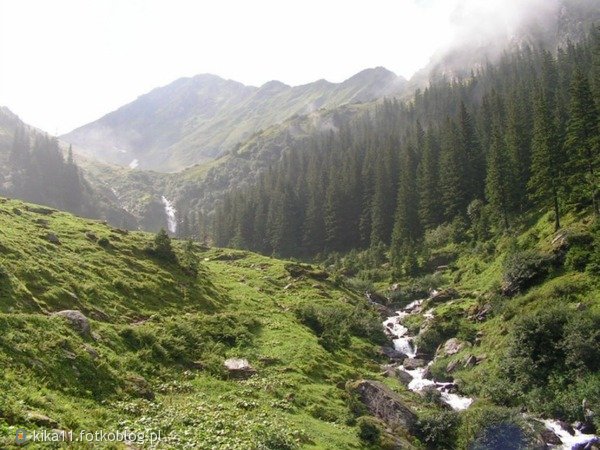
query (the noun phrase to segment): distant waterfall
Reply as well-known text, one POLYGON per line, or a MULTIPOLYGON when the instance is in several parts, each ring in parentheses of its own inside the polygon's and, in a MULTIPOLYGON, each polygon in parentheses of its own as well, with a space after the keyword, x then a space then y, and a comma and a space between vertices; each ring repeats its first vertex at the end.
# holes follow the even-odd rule
POLYGON ((168 231, 173 234, 177 232, 176 210, 171 202, 164 196, 162 196, 161 199, 164 206, 165 213, 167 217, 167 221, 168 231))

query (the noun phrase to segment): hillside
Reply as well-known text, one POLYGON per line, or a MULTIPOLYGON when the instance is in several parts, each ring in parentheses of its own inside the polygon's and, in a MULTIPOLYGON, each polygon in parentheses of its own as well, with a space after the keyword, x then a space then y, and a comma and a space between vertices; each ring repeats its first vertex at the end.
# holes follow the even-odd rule
POLYGON ((186 250, 181 242, 174 243, 179 263, 163 260, 144 251, 154 237, 140 232, 126 232, 97 222, 3 198, 0 203, 0 359, 3 369, 0 375, 0 434, 4 440, 3 448, 14 441, 14 430, 19 427, 70 430, 124 429, 162 431, 162 449, 203 444, 223 448, 263 445, 267 448, 295 448, 298 442, 309 448, 351 448, 360 444, 345 399, 344 382, 353 379, 376 376, 377 336, 381 336, 379 319, 356 294, 322 279, 292 278, 284 262, 248 253, 198 247, 186 250), (299 320, 310 305, 334 309, 352 328, 319 337, 299 320), (247 358, 257 374, 246 380, 231 380, 222 365, 230 357, 247 358), (62 310, 79 310, 84 318, 68 320, 54 314, 62 310), (192 268, 196 260, 199 268, 195 276, 192 268))
POLYGON ((381 67, 363 71, 341 83, 332 83, 322 80, 300 86, 291 87, 274 80, 257 88, 208 74, 179 79, 167 86, 158 88, 98 120, 62 136, 65 141, 74 145, 77 151, 98 161, 165 172, 174 171, 208 160, 248 138, 259 130, 281 122, 295 115, 303 115, 322 108, 329 109, 345 104, 368 101, 387 95, 401 93, 406 81, 381 67))

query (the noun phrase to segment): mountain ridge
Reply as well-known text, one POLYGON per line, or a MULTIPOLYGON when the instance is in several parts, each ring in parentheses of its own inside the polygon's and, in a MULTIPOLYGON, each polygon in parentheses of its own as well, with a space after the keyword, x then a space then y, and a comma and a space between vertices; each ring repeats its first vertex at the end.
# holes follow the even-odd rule
POLYGON ((350 103, 369 101, 382 96, 401 93, 407 81, 383 67, 364 70, 339 83, 321 80, 298 86, 290 86, 276 80, 268 81, 259 87, 249 86, 211 74, 204 74, 178 79, 168 85, 156 88, 133 101, 91 123, 76 129, 60 137, 75 146, 76 151, 103 162, 127 166, 137 158, 140 168, 162 171, 174 171, 211 159, 264 128, 277 124, 295 115, 302 115, 323 108, 331 108, 350 103))

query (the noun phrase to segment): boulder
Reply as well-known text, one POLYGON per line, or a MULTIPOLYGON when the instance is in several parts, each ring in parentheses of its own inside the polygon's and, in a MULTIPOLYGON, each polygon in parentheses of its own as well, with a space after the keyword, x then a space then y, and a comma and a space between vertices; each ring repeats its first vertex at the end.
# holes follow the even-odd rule
POLYGON ((550 446, 557 446, 562 445, 562 441, 556 433, 549 429, 545 428, 540 431, 539 435, 541 442, 546 448, 550 446))
POLYGON ((575 421, 573 425, 574 428, 584 434, 595 434, 596 432, 596 428, 592 422, 590 421, 585 421, 583 422, 579 421, 575 421))
POLYGON ((60 240, 56 234, 51 232, 50 232, 46 234, 46 240, 53 244, 59 245, 61 244, 60 240))
POLYGON ((464 347, 464 343, 459 340, 460 339, 455 338, 451 338, 446 341, 443 348, 445 355, 452 355, 458 353, 464 347))
POLYGON ((572 426, 568 422, 561 420, 557 420, 557 422, 561 427, 564 430, 572 436, 575 435, 575 432, 572 426))
POLYGON ((387 304, 388 300, 386 297, 376 292, 369 292, 369 291, 365 293, 366 298, 373 304, 373 303, 381 305, 387 304))
POLYGON ((89 336, 91 329, 89 321, 85 315, 81 311, 75 310, 64 310, 54 313, 53 315, 62 317, 66 319, 75 330, 79 333, 84 336, 89 336))
POLYGON ((425 360, 424 359, 416 358, 408 358, 404 360, 403 365, 406 370, 412 370, 423 367, 427 364, 425 360))
POLYGON ((389 358, 390 360, 400 362, 406 359, 406 355, 393 348, 388 346, 382 346, 380 349, 380 353, 384 356, 389 358))
POLYGON ((432 303, 437 303, 444 302, 455 299, 459 297, 459 292, 452 288, 447 288, 445 289, 432 291, 430 295, 428 300, 432 303))
POLYGON ((407 386, 411 382, 413 378, 409 373, 404 370, 397 368, 396 367, 395 374, 395 375, 399 382, 407 386))
POLYGON ((52 428, 57 428, 59 423, 55 420, 47 416, 37 412, 28 412, 26 416, 27 421, 31 422, 41 427, 52 428))
POLYGON ((398 395, 385 385, 379 382, 371 380, 361 380, 353 385, 352 389, 358 396, 361 401, 367 408, 370 413, 384 422, 391 428, 400 427, 410 432, 416 431, 417 418, 416 414, 410 409, 398 395))
POLYGON ((451 373, 455 370, 459 363, 459 361, 457 360, 453 360, 448 363, 446 367, 446 371, 447 373, 451 373))
POLYGON ((228 373, 231 378, 235 378, 242 379, 247 378, 251 376, 257 372, 250 364, 247 359, 243 358, 230 358, 224 361, 224 366, 228 373))
POLYGON ((41 207, 27 206, 24 208, 28 211, 39 214, 44 215, 51 215, 56 212, 57 212, 57 210, 49 208, 41 207))
POLYGON ((413 377, 409 373, 402 369, 392 364, 382 366, 383 370, 382 375, 390 378, 394 378, 398 380, 402 384, 407 386, 411 382, 413 377))
POLYGON ((125 391, 128 393, 137 397, 140 397, 151 401, 155 399, 155 394, 151 388, 150 383, 144 378, 140 376, 136 375, 131 375, 126 378, 125 383, 125 391))
POLYGON ((474 367, 478 362, 477 357, 473 355, 470 355, 463 359, 463 367, 468 368, 474 367))
POLYGON ((305 276, 314 279, 318 281, 324 281, 329 278, 329 274, 322 270, 315 270, 312 266, 308 265, 304 265, 293 263, 285 264, 284 269, 294 278, 299 278, 305 276))

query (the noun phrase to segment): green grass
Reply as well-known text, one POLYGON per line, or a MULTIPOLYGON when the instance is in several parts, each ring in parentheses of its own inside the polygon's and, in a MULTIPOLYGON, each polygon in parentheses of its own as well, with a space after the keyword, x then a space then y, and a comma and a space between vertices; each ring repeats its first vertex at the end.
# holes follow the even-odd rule
MULTIPOLYGON (((285 262, 250 253, 218 249, 195 249, 201 264, 199 276, 191 277, 177 264, 160 262, 144 252, 154 236, 139 232, 124 232, 99 222, 82 219, 58 211, 48 215, 36 213, 33 206, 11 200, 0 200, 0 421, 0 446, 11 446, 16 428, 42 428, 30 413, 47 415, 62 430, 110 430, 161 431, 160 448, 259 448, 363 448, 346 402, 345 382, 365 377, 378 377, 379 366, 374 359, 376 343, 353 336, 348 347, 332 353, 324 349, 312 331, 297 320, 295 309, 307 304, 328 305, 351 311, 364 301, 359 295, 326 281, 291 279, 284 267, 285 262), (245 357, 258 371, 249 380, 228 380, 221 365, 226 357, 245 357), (80 336, 66 320, 51 314, 62 309, 79 309, 90 319, 92 336, 80 336), (48 242, 48 233, 55 233, 61 245, 48 242), (110 246, 100 246, 98 239, 108 238, 110 246)), ((183 243, 174 241, 176 253, 183 254, 183 243)), ((54 448, 34 442, 29 448, 54 448)), ((87 448, 82 444, 72 444, 72 448, 87 448)))

